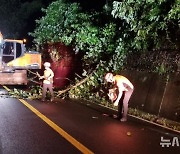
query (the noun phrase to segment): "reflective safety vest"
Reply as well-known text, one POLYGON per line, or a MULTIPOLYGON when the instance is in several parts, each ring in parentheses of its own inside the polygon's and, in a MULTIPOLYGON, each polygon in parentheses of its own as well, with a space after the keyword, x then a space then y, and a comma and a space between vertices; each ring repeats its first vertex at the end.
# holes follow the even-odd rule
POLYGON ((53 71, 49 68, 45 70, 44 73, 44 79, 43 83, 48 84, 49 84, 53 83, 53 79, 54 75, 53 71))

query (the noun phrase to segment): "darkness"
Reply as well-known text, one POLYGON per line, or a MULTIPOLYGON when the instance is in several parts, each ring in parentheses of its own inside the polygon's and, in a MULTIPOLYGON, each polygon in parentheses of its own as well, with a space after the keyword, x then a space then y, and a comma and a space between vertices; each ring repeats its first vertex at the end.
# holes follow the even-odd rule
MULTIPOLYGON (((0 27, 0 32, 1 30, 5 38, 18 39, 22 39, 26 38, 27 40, 27 47, 32 47, 33 43, 33 38, 27 33, 32 32, 33 32, 36 27, 36 20, 42 18, 43 14, 41 10, 43 8, 47 8, 49 4, 57 0, 21 0, 17 1, 13 0, 9 1, 3 0, 1 3, 0 10, 0 14, 5 13, 0 18, 1 22, 2 20, 0 27), (19 4, 20 5, 16 8, 14 8, 15 3, 19 4), (18 9, 19 8, 23 8, 23 10, 18 14, 19 9, 18 9), (8 17, 11 16, 15 16, 11 18, 8 17), (12 10, 7 10, 7 9, 11 9, 12 10), (38 4, 38 6, 35 5, 38 4), (26 5, 26 7, 23 6, 26 5), (32 10, 31 8, 32 5, 32 10), (14 15, 17 14, 16 16, 14 15)), ((68 1, 74 3, 72 2, 80 3, 80 5, 83 11, 91 12, 92 11, 102 11, 105 4, 112 0, 67 0, 68 3, 68 1)))
MULTIPOLYGON (((27 20, 27 24, 28 23, 25 29, 25 30, 20 33, 20 38, 26 38, 27 40, 26 46, 28 47, 32 47, 33 45, 33 38, 27 33, 32 32, 33 32, 36 27, 36 20, 41 18, 43 15, 42 11, 41 10, 40 8, 39 10, 38 10, 32 14, 31 14, 27 20)), ((41 0, 42 4, 42 8, 46 8, 50 3, 54 1, 55 0, 41 0)), ((36 0, 21 0, 22 3, 28 2, 32 2, 36 0)))

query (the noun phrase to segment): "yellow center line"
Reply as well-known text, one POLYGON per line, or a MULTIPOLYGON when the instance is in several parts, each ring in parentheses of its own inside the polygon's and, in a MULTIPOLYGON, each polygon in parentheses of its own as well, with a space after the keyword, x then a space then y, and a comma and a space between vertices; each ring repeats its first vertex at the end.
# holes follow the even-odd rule
MULTIPOLYGON (((70 135, 57 125, 52 121, 46 117, 46 116, 41 113, 36 109, 24 100, 22 99, 18 99, 18 100, 33 112, 45 122, 58 133, 73 145, 78 149, 84 154, 94 154, 94 153, 83 145, 70 135)), ((10 89, 8 87, 4 86, 3 87, 8 91, 10 91, 10 89)))

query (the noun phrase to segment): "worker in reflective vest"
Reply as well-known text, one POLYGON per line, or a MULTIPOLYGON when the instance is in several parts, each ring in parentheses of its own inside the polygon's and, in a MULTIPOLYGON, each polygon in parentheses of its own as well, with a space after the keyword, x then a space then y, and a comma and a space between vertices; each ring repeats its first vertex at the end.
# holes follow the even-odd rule
POLYGON ((44 79, 43 82, 43 90, 42 97, 42 101, 45 101, 47 90, 49 89, 51 96, 51 101, 55 100, 54 99, 53 86, 53 80, 54 74, 50 67, 51 66, 49 62, 45 62, 44 65, 45 69, 44 71, 44 75, 39 77, 39 79, 44 79))
POLYGON ((113 83, 115 85, 115 89, 117 89, 117 96, 116 94, 112 94, 110 93, 114 90, 109 90, 109 94, 108 95, 113 102, 115 99, 114 106, 118 106, 118 113, 116 118, 119 120, 123 121, 127 121, 128 104, 130 98, 133 92, 134 88, 133 84, 125 77, 121 75, 115 75, 115 76, 111 73, 107 73, 105 76, 105 80, 108 82, 113 83), (111 98, 114 97, 116 98, 111 98), (123 112, 122 110, 123 108, 123 112))

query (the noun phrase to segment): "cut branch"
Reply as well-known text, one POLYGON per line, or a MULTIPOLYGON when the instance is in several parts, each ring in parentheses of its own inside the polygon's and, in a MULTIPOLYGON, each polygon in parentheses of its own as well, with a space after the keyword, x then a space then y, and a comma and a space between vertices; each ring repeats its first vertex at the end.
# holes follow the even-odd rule
POLYGON ((76 84, 65 89, 61 91, 58 91, 58 95, 56 96, 59 96, 65 93, 71 89, 73 89, 79 86, 88 80, 90 76, 89 76, 85 78, 76 84))
POLYGON ((97 65, 96 69, 88 76, 87 77, 83 79, 79 82, 74 85, 71 86, 63 90, 59 91, 58 90, 58 95, 56 96, 59 96, 65 93, 70 90, 75 88, 86 82, 92 75, 96 70, 97 69, 99 65, 97 65))

